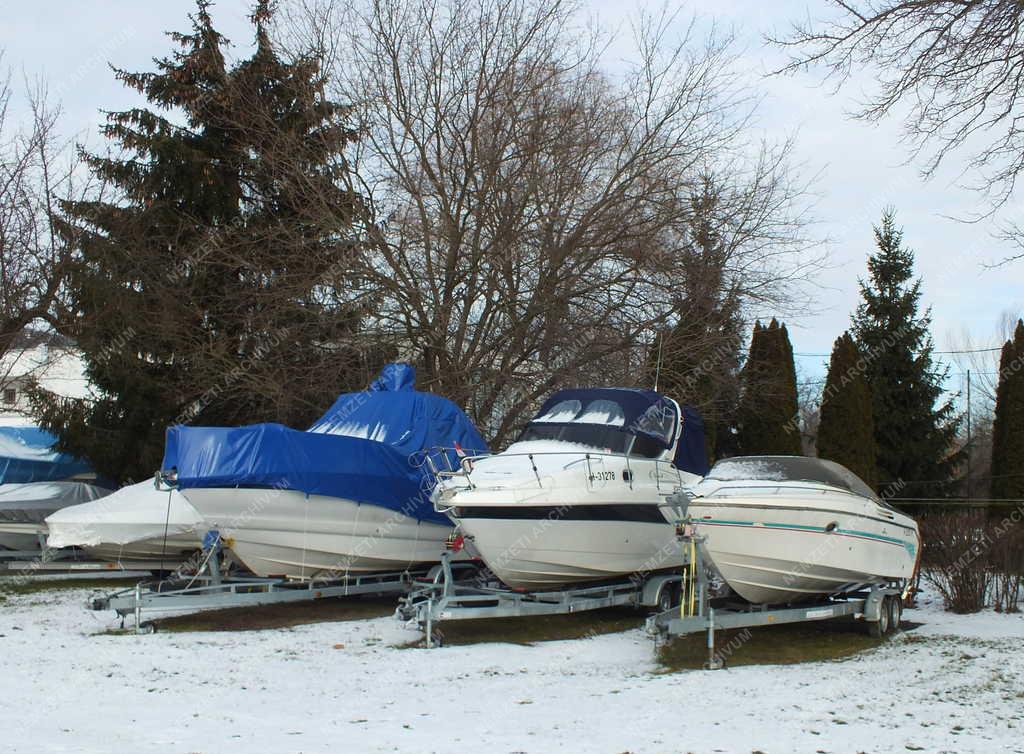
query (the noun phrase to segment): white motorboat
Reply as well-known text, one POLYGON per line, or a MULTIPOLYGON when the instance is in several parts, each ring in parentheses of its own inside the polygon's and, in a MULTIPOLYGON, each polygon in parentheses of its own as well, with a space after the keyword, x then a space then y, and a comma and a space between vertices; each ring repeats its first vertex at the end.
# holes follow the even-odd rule
POLYGON ((913 577, 922 544, 915 520, 879 499, 864 482, 843 466, 825 459, 782 456, 751 456, 720 460, 700 482, 670 500, 665 509, 667 519, 678 520, 688 516, 712 566, 735 593, 755 604, 781 604, 856 591, 873 584, 904 583, 913 577))
POLYGON ((152 479, 124 487, 109 495, 93 501, 64 508, 48 516, 46 521, 48 547, 55 548, 73 546, 82 547, 91 557, 113 562, 169 560, 178 561, 187 559, 202 547, 202 537, 206 530, 203 519, 177 490, 158 490, 152 479))
POLYGON ((45 523, 46 517, 63 508, 98 499, 111 493, 108 489, 80 481, 48 481, 44 482, 12 483, 0 485, 0 549, 26 551, 39 550, 47 531, 45 523))
POLYGON ((305 433, 270 424, 228 429, 173 426, 169 431, 163 470, 176 478, 179 489, 212 529, 216 529, 237 558, 256 575, 314 579, 338 578, 352 574, 400 570, 439 561, 454 527, 449 519, 434 510, 429 497, 435 479, 421 456, 428 454, 444 467, 457 467, 456 446, 475 452, 486 451, 485 443, 464 413, 453 402, 436 395, 414 391, 415 370, 408 364, 390 364, 366 391, 344 395, 305 433))
POLYGON ((515 589, 542 590, 681 567, 682 553, 673 528, 658 509, 679 485, 696 482, 706 469, 702 420, 695 411, 653 391, 619 388, 563 390, 550 397, 514 444, 494 456, 464 460, 461 473, 444 475, 435 493, 435 506, 457 521, 462 535, 500 581, 515 589))

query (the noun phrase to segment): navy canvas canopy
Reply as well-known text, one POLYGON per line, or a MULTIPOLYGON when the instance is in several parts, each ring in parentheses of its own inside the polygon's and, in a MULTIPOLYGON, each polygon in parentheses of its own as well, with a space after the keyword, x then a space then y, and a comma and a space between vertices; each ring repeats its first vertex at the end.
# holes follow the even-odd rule
POLYGON ((674 465, 679 469, 701 476, 705 476, 709 469, 705 441, 705 432, 703 418, 696 409, 688 405, 682 405, 683 414, 682 435, 677 446, 673 461, 674 465))
MULTIPOLYGON (((591 424, 604 426, 621 427, 623 431, 650 437, 666 448, 670 448, 675 441, 678 413, 675 402, 655 391, 636 388, 583 388, 562 390, 555 393, 544 402, 531 424, 591 424)), ((683 433, 679 440, 673 461, 677 468, 703 476, 708 468, 704 443, 704 424, 698 411, 690 406, 683 406, 683 433)))
POLYGON ((341 395, 326 413, 306 431, 294 430, 278 424, 260 424, 237 428, 169 427, 162 469, 177 469, 178 488, 246 487, 286 489, 368 503, 392 509, 419 520, 447 523, 449 519, 435 512, 428 498, 434 482, 428 468, 413 457, 422 451, 436 449, 435 458, 457 469, 459 460, 453 447, 459 445, 467 454, 487 452, 486 444, 467 416, 451 400, 414 390, 415 370, 410 364, 389 364, 365 391, 341 395))
POLYGON ((42 482, 64 480, 76 475, 90 472, 90 467, 86 462, 64 453, 57 452, 52 448, 58 439, 49 432, 35 426, 0 426, 0 484, 42 482))

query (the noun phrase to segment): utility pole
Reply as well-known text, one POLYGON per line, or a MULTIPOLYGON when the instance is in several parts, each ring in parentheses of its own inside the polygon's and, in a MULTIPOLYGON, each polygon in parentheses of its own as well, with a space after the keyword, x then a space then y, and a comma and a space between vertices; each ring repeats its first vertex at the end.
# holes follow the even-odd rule
POLYGON ((967 451, 967 488, 966 495, 969 503, 971 501, 972 495, 972 480, 971 476, 972 458, 973 449, 972 444, 971 405, 971 372, 969 368, 966 373, 967 385, 966 383, 967 403, 966 419, 967 441, 966 445, 967 451))

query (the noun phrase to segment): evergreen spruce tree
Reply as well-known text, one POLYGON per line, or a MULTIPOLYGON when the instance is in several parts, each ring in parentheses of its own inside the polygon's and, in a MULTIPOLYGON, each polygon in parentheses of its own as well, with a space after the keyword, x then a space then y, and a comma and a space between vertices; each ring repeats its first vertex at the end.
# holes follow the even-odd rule
POLYGON ((993 429, 991 497, 1002 499, 1024 499, 1024 321, 1018 320, 1012 340, 1007 341, 1002 348, 993 429))
POLYGON ((943 384, 949 371, 932 361, 933 343, 929 332, 931 317, 929 309, 920 315, 921 280, 913 278, 914 254, 902 244, 902 231, 896 228, 892 210, 883 214, 881 226, 874 229, 878 250, 868 258, 869 280, 860 282, 862 301, 852 319, 855 344, 866 361, 865 377, 871 387, 879 488, 883 491, 891 484, 899 484, 902 496, 933 497, 947 494, 960 458, 952 449, 959 422, 952 401, 942 401, 943 384))
POLYGON ((98 471, 118 481, 151 475, 162 458, 165 427, 174 423, 233 425, 262 420, 305 426, 342 390, 364 385, 373 366, 359 368, 362 351, 351 345, 360 316, 344 299, 340 261, 350 252, 351 220, 358 199, 339 186, 345 148, 356 136, 344 123, 345 109, 327 100, 317 57, 282 60, 266 32, 271 19, 270 0, 258 1, 252 15, 256 46, 251 58, 229 68, 223 55, 227 42, 213 27, 207 1, 200 0, 189 33, 169 33, 177 49, 151 72, 137 73, 114 69, 118 79, 147 98, 149 106, 108 114, 104 134, 121 148, 120 154, 85 154, 88 165, 114 192, 102 201, 66 203, 57 219, 58 228, 81 252, 69 279, 69 316, 61 329, 84 350, 88 376, 99 391, 92 401, 61 401, 40 393, 35 400, 43 422, 58 434, 60 448, 89 458, 98 471))
POLYGON ((738 450, 745 455, 802 455, 795 367, 792 348, 786 327, 773 319, 766 328, 755 322, 749 355, 741 374, 741 394, 738 412, 738 450))
POLYGON ((677 311, 677 320, 674 326, 661 332, 650 354, 649 370, 652 376, 658 372, 659 391, 679 401, 697 407, 704 420, 708 459, 735 454, 732 428, 738 391, 737 382, 740 362, 741 328, 738 295, 723 277, 727 252, 718 224, 721 220, 717 215, 719 198, 709 177, 701 190, 691 197, 692 213, 678 263, 686 269, 686 282, 677 311))
POLYGON ((841 464, 856 474, 870 486, 875 487, 877 483, 876 454, 871 390, 864 376, 865 363, 848 331, 835 341, 821 404, 817 441, 818 456, 841 464))

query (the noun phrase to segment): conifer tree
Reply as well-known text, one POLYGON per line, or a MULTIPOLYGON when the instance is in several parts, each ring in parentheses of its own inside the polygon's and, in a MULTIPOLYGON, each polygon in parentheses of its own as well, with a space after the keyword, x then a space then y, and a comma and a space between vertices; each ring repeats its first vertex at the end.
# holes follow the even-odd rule
POLYGON ((136 73, 115 69, 116 78, 148 99, 148 106, 108 114, 103 133, 121 149, 112 154, 84 154, 89 168, 117 193, 101 201, 65 203, 57 220, 59 232, 76 244, 79 254, 68 285, 70 316, 61 328, 84 350, 88 376, 98 391, 91 401, 61 401, 42 393, 35 398, 43 423, 57 432, 61 448, 89 458, 97 470, 117 481, 150 475, 161 460, 165 428, 174 423, 233 425, 262 420, 305 426, 342 390, 365 384, 370 367, 357 370, 362 352, 351 344, 361 315, 346 300, 339 260, 351 252, 350 222, 357 198, 339 187, 338 171, 346 169, 343 151, 356 135, 345 123, 345 109, 327 99, 317 57, 282 60, 269 37, 270 1, 258 1, 251 16, 256 44, 251 57, 231 67, 224 60, 225 39, 213 28, 208 1, 199 0, 190 33, 169 33, 176 49, 150 72, 136 73), (321 198, 321 206, 309 206, 313 195, 321 198))
POLYGON ((1002 350, 996 396, 995 416, 993 426, 991 497, 1001 499, 1024 499, 1024 321, 1018 320, 1012 339, 1005 343, 1002 350))
POLYGON ((877 483, 876 456, 872 402, 870 387, 864 376, 865 363, 850 335, 847 331, 835 341, 821 403, 817 440, 818 456, 841 464, 856 474, 870 486, 875 487, 877 483))
POLYGON ((949 370, 933 361, 933 344, 929 331, 931 320, 930 309, 920 314, 921 280, 913 277, 914 253, 903 246, 903 233, 895 225, 893 211, 885 211, 880 226, 874 229, 877 251, 868 258, 869 279, 860 283, 862 301, 852 318, 855 344, 866 363, 865 376, 871 387, 879 488, 883 491, 890 485, 899 484, 902 497, 932 497, 946 495, 960 458, 952 449, 959 422, 952 401, 942 399, 943 385, 949 370))
POLYGON ((792 348, 786 327, 773 319, 767 327, 762 327, 759 322, 755 323, 749 355, 741 374, 742 391, 738 411, 738 450, 745 455, 802 455, 795 367, 792 348))
POLYGON ((701 189, 691 197, 692 216, 676 263, 685 270, 684 285, 676 311, 677 319, 674 326, 661 332, 650 354, 649 369, 651 375, 658 374, 659 392, 700 409, 705 425, 705 438, 709 460, 735 453, 732 432, 738 388, 741 340, 740 302, 736 290, 725 277, 727 249, 719 225, 722 221, 718 193, 709 177, 701 189))

